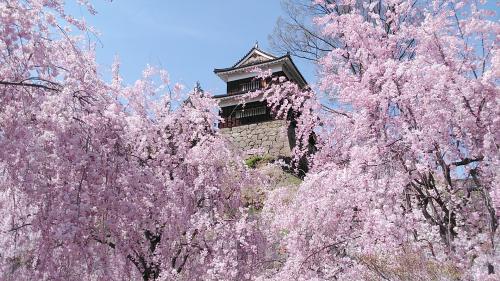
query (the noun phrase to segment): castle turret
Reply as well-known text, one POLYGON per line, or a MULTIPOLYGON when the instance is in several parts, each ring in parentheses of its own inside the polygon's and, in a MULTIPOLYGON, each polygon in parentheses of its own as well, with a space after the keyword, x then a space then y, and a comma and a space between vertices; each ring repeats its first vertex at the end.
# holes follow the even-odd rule
POLYGON ((301 87, 305 87, 307 84, 304 78, 297 68, 289 54, 278 57, 259 49, 257 43, 251 50, 231 67, 220 69, 215 69, 214 73, 227 83, 227 90, 224 94, 215 96, 221 108, 221 116, 224 121, 219 125, 223 134, 227 135, 232 142, 244 152, 249 155, 268 155, 274 157, 289 157, 295 142, 294 129, 289 127, 287 120, 282 120, 275 118, 265 101, 261 101, 262 96, 248 93, 263 89, 270 83, 271 79, 257 79, 257 73, 252 70, 257 68, 263 71, 270 71, 273 77, 281 76, 296 83, 301 87))

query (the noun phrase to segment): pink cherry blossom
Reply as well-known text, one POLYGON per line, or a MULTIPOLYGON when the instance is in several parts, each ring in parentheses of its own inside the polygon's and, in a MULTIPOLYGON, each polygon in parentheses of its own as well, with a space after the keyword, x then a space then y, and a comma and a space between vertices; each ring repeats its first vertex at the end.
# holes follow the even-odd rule
MULTIPOLYGON (((65 13, 63 1, 9 1, 0 2, 0 131, 1 178, 0 183, 0 246, 0 280, 242 280, 250 278, 260 267, 257 258, 262 250, 252 242, 261 239, 254 219, 249 217, 241 195, 242 189, 259 183, 249 173, 238 155, 230 150, 214 125, 219 121, 217 104, 208 94, 194 91, 186 96, 180 85, 175 84, 174 91, 181 99, 172 98, 167 72, 149 66, 144 70, 143 77, 131 86, 123 85, 118 60, 113 66, 113 76, 111 84, 101 79, 91 46, 84 47, 79 33, 92 31, 83 22, 65 13)), ((92 7, 85 1, 80 1, 92 11, 92 7)))
POLYGON ((311 158, 312 169, 298 188, 287 187, 270 190, 262 218, 269 224, 268 236, 281 246, 280 267, 265 274, 260 279, 287 280, 498 280, 500 272, 498 217, 499 213, 499 136, 498 38, 500 26, 486 6, 475 1, 435 1, 425 2, 403 1, 315 1, 314 3, 330 9, 331 13, 313 20, 322 30, 322 34, 340 45, 320 59, 319 90, 328 96, 313 95, 308 89, 299 89, 288 83, 273 86, 266 98, 278 114, 285 114, 291 110, 296 112, 299 149, 306 146, 309 134, 316 136, 318 150, 311 158), (319 102, 328 98, 337 102, 328 107, 319 102))

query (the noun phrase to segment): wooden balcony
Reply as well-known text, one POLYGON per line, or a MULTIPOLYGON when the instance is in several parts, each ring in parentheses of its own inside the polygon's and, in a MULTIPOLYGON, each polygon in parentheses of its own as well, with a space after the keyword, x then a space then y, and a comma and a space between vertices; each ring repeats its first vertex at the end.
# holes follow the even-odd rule
POLYGON ((237 88, 235 89, 233 89, 228 92, 228 95, 240 94, 241 93, 253 91, 264 88, 262 86, 261 80, 255 80, 248 82, 239 84, 237 88))

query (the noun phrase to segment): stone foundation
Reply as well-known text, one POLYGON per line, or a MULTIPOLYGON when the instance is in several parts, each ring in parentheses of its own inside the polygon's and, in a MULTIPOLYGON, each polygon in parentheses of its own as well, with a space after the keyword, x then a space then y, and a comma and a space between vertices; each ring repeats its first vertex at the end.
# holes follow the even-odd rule
POLYGON ((220 129, 221 133, 226 136, 235 146, 243 151, 247 156, 256 155, 268 155, 274 157, 287 157, 291 156, 291 149, 287 131, 288 126, 286 120, 274 120, 265 122, 240 126, 229 128, 224 128, 220 129))

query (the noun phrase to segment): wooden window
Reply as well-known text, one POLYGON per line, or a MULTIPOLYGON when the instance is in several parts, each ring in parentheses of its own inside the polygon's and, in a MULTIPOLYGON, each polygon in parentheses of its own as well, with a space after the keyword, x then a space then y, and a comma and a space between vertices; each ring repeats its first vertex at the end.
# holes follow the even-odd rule
POLYGON ((239 110, 235 112, 235 116, 237 119, 255 116, 260 115, 265 115, 266 113, 266 107, 254 107, 256 108, 251 108, 239 110))

